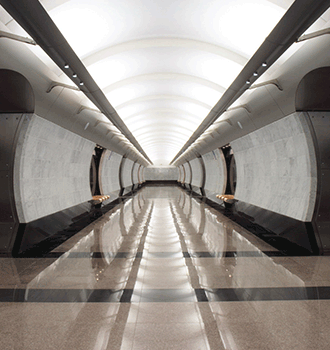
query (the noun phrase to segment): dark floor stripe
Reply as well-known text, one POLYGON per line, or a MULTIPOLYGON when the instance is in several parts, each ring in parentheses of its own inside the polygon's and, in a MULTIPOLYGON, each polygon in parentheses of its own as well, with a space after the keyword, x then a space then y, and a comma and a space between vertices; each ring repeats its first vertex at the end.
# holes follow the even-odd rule
POLYGON ((0 302, 25 302, 38 303, 51 302, 55 303, 92 302, 110 303, 141 302, 225 302, 260 301, 283 301, 306 300, 330 300, 330 286, 324 287, 305 287, 267 288, 232 288, 210 289, 146 289, 140 290, 126 289, 122 290, 100 289, 0 289, 0 302))
MULTIPOLYGON (((178 257, 189 258, 203 258, 238 257, 266 257, 264 256, 273 257, 278 257, 289 256, 284 253, 279 251, 224 251, 222 252, 179 252, 175 253, 169 252, 149 252, 147 257, 156 258, 174 258, 178 257)), ((123 258, 127 259, 136 258, 143 258, 143 252, 138 252, 136 253, 130 252, 71 252, 66 255, 67 258, 94 258, 98 259, 107 258, 123 258)), ((42 256, 30 256, 24 258, 58 258, 65 254, 64 252, 50 252, 41 257, 42 256)))

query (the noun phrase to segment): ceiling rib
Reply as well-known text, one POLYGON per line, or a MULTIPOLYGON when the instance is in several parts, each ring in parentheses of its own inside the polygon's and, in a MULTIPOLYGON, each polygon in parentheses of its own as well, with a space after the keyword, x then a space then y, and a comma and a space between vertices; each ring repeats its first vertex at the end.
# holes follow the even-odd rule
POLYGON ((243 66, 247 63, 248 57, 237 53, 233 51, 220 46, 192 39, 174 38, 149 38, 147 39, 134 40, 107 47, 82 59, 83 63, 87 66, 94 64, 113 55, 128 51, 140 49, 151 48, 174 47, 194 49, 211 53, 222 57, 243 66))
POLYGON ((102 89, 105 95, 114 90, 122 87, 127 85, 141 82, 145 82, 147 80, 179 80, 185 81, 192 82, 202 85, 217 91, 221 93, 225 92, 225 87, 215 83, 203 78, 186 74, 176 73, 149 73, 151 74, 146 74, 134 76, 129 78, 118 81, 102 89))
POLYGON ((162 100, 177 101, 187 103, 191 103, 196 104, 207 109, 211 109, 213 107, 212 106, 205 103, 196 99, 178 95, 164 95, 159 94, 161 95, 149 95, 129 100, 128 101, 116 106, 116 110, 127 107, 133 104, 138 103, 149 102, 155 100, 162 100))

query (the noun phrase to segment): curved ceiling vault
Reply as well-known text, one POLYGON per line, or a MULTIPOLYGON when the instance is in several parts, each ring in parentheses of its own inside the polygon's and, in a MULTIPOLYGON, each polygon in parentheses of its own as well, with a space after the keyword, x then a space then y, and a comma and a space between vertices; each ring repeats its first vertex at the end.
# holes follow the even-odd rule
POLYGON ((41 0, 41 2, 95 80, 146 153, 155 165, 167 165, 182 147, 219 99, 291 4, 292 0, 139 0, 59 0, 55 1, 41 0))

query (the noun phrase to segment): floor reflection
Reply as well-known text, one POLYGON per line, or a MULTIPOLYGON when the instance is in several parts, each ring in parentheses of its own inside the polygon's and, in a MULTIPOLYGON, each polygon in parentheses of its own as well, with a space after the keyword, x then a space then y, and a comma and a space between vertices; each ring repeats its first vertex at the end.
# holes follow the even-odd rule
POLYGON ((218 212, 177 187, 157 186, 144 188, 127 201, 114 208, 85 229, 42 258, 0 259, 0 331, 5 349, 225 349, 311 349, 327 349, 329 338, 326 328, 329 324, 330 296, 329 278, 330 262, 329 257, 286 257, 218 212))

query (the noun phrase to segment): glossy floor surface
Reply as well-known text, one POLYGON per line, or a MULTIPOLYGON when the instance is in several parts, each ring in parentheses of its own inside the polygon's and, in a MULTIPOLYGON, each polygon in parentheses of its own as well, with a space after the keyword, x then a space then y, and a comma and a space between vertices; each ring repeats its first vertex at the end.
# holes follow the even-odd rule
POLYGON ((1 349, 11 350, 66 349, 92 350, 111 349, 148 349, 152 350, 171 349, 189 350, 220 349, 330 349, 330 257, 304 257, 286 256, 178 187, 150 186, 144 188, 44 257, 0 258, 0 329, 1 349))

